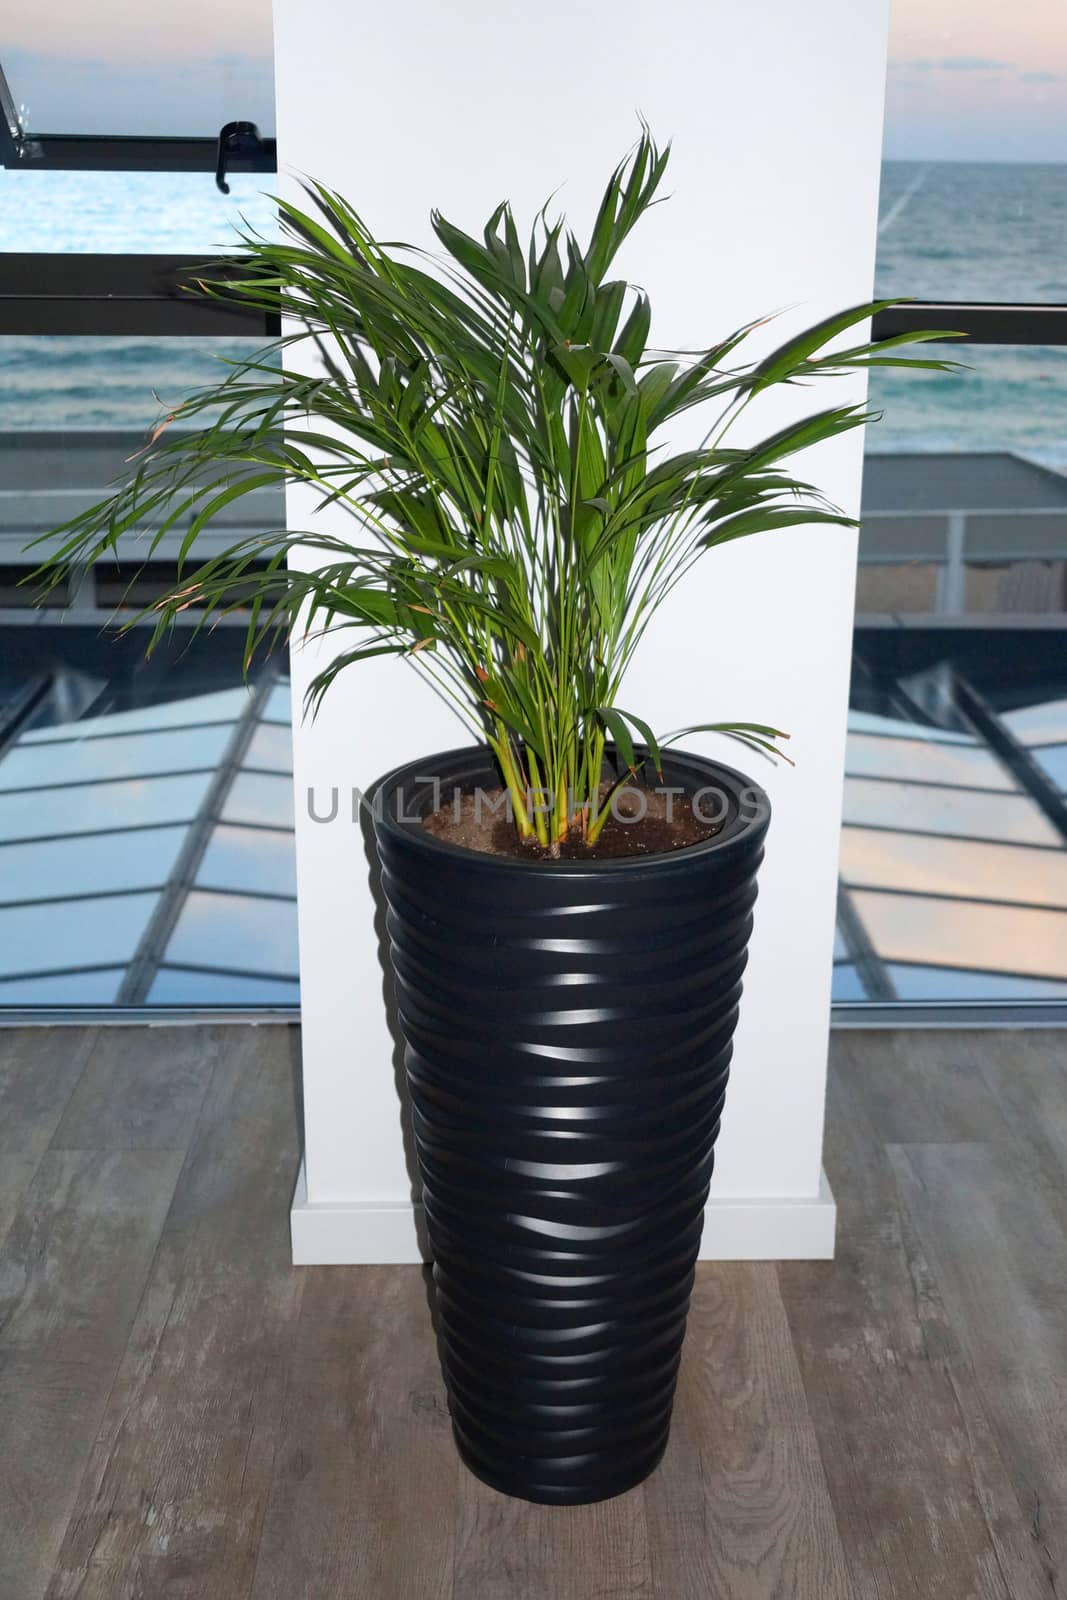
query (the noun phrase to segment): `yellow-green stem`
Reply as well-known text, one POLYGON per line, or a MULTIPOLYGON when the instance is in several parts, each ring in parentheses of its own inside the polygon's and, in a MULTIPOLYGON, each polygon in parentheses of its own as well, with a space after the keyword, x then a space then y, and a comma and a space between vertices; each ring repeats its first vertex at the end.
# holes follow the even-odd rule
POLYGON ((521 838, 533 838, 535 830, 529 815, 527 793, 518 776, 506 732, 501 725, 498 737, 489 741, 499 764, 511 799, 515 823, 521 838))
POLYGON ((544 790, 538 765, 533 750, 527 747, 526 756, 530 778, 531 790, 528 800, 532 822, 539 842, 544 846, 548 846, 550 839, 545 813, 540 807, 540 802, 543 798, 544 790), (538 803, 533 802, 533 794, 538 795, 538 803))

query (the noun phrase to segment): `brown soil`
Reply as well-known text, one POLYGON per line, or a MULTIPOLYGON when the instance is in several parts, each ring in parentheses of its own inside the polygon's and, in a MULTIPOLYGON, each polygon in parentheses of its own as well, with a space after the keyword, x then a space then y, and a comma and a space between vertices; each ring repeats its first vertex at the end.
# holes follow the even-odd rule
MULTIPOLYGON (((528 860, 583 861, 661 855, 711 838, 723 830, 722 820, 704 820, 685 795, 676 793, 671 796, 633 784, 616 793, 613 811, 593 848, 586 847, 578 834, 560 843, 558 858, 536 842, 522 841, 504 807, 504 791, 500 788, 460 794, 423 818, 423 826, 434 836, 450 844, 493 855, 528 860)), ((706 818, 715 816, 715 796, 706 796, 702 803, 706 818)))

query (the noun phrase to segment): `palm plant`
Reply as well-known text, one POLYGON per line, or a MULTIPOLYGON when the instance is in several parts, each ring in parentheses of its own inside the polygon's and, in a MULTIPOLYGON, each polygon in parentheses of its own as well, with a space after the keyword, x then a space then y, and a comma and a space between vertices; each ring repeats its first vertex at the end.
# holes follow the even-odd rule
MULTIPOLYGON (((742 359, 753 322, 701 352, 665 353, 650 347, 650 300, 608 271, 626 237, 653 203, 668 160, 647 131, 610 178, 587 245, 541 211, 523 248, 509 204, 496 207, 479 241, 433 213, 443 259, 377 240, 343 197, 310 182, 307 211, 281 200, 282 242, 242 234, 245 273, 238 282, 202 281, 202 292, 282 311, 289 330, 273 349, 230 366, 221 382, 190 395, 157 429, 131 477, 106 500, 65 524, 41 571, 47 586, 144 529, 146 557, 172 529, 182 530, 177 583, 158 603, 153 645, 186 607, 248 610, 245 662, 296 631, 351 629, 308 692, 312 711, 342 671, 370 655, 406 655, 453 704, 471 732, 493 749, 520 835, 555 854, 569 834, 593 846, 609 813, 603 776, 606 741, 613 740, 627 775, 693 727, 660 739, 642 718, 619 704, 624 675, 655 609, 709 549, 756 533, 821 522, 853 526, 854 521, 782 465, 798 450, 866 423, 870 414, 857 404, 824 408, 743 449, 726 443, 731 424, 767 388, 878 365, 946 366, 890 352, 928 333, 830 351, 826 347, 879 308, 867 304, 832 317, 758 360, 742 359), (302 482, 354 518, 351 539, 318 529, 263 531, 198 564, 197 536, 237 496, 288 480, 302 482), (671 453, 659 443, 681 415, 698 406, 712 418, 700 445, 671 453), (295 549, 314 552, 314 571, 287 567, 295 549), (290 351, 309 340, 315 360, 289 365, 290 351)), ((771 754, 785 735, 761 723, 701 724, 771 754)))

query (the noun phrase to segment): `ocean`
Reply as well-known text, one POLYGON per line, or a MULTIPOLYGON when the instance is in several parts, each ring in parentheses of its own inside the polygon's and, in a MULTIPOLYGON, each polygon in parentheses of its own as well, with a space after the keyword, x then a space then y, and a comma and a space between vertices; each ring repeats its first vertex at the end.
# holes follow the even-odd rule
MULTIPOLYGON (((888 163, 883 168, 875 293, 935 299, 1067 302, 1067 165, 888 163)), ((225 245, 234 220, 270 234, 276 224, 261 178, 235 179, 227 199, 202 175, 0 173, 0 250, 210 252, 225 245)), ((970 370, 954 376, 873 372, 870 404, 884 415, 868 434, 868 450, 1011 450, 1067 473, 1067 348, 971 347, 960 353, 970 370)), ((160 409, 219 374, 218 357, 236 357, 257 347, 254 340, 53 338, 0 338, 0 429, 148 427, 160 409)))

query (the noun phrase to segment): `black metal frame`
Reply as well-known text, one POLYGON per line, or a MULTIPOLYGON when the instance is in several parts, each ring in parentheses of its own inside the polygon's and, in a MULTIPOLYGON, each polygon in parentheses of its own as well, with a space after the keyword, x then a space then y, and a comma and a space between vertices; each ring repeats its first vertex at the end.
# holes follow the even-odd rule
POLYGON ((0 335, 116 335, 202 337, 259 336, 272 339, 281 331, 278 315, 234 302, 216 301, 195 291, 195 279, 209 275, 214 279, 239 279, 243 270, 240 262, 226 259, 211 261, 192 255, 43 254, 0 252, 0 335))
MULTIPOLYGON (((49 254, 0 252, 0 334, 58 334, 225 337, 244 334, 276 337, 280 330, 279 316, 255 308, 213 301, 191 291, 197 276, 240 278, 243 269, 239 259, 208 260, 192 255, 49 254)), ((959 332, 968 343, 1067 346, 1067 305, 993 305, 959 302, 906 302, 875 315, 871 336, 877 340, 926 329, 959 332)), ((202 170, 213 170, 213 160, 202 170)))
POLYGON ((946 334, 962 334, 969 342, 982 344, 1067 345, 1067 305, 1034 303, 1030 304, 915 301, 902 302, 878 313, 873 319, 872 336, 877 339, 933 329, 944 330, 946 334))
MULTIPOLYGON (((201 171, 214 174, 218 169, 221 136, 171 137, 29 133, 22 127, 14 99, 0 63, 0 167, 40 170, 68 170, 192 172, 201 171)), ((226 153, 225 172, 272 172, 277 170, 277 146, 274 137, 258 138, 253 147, 249 141, 234 142, 226 153)))

